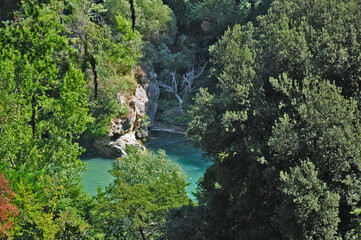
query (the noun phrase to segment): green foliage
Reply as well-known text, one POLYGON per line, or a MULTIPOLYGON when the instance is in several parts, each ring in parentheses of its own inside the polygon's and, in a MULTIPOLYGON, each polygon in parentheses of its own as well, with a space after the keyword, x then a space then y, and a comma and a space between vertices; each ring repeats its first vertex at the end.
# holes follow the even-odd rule
POLYGON ((176 208, 188 203, 185 188, 187 185, 185 181, 185 177, 179 166, 166 159, 164 151, 157 154, 130 148, 127 156, 115 162, 113 168, 110 172, 115 178, 114 183, 107 187, 104 193, 99 193, 97 197, 98 201, 96 208, 93 212, 93 222, 100 232, 105 233, 104 237, 108 239, 155 239, 161 235, 160 226, 165 222, 165 216, 169 209, 176 208))
POLYGON ((166 222, 163 227, 165 234, 159 239, 184 239, 191 240, 200 239, 204 239, 205 237, 203 232, 204 228, 202 227, 203 215, 202 209, 196 206, 190 205, 186 205, 177 209, 173 209, 169 214, 166 222))
POLYGON ((201 29, 205 32, 206 36, 210 41, 211 43, 218 38, 223 35, 227 28, 232 27, 237 24, 244 24, 248 22, 248 21, 255 22, 255 17, 266 12, 270 6, 273 0, 242 0, 238 1, 232 0, 190 0, 188 4, 190 5, 191 10, 190 17, 197 20, 201 21, 201 29))
POLYGON ((62 178, 66 179, 70 182, 77 179, 75 172, 82 170, 82 164, 77 158, 80 153, 80 148, 74 141, 85 130, 86 124, 92 120, 88 115, 87 98, 87 91, 82 73, 69 62, 68 53, 71 51, 67 45, 66 38, 61 36, 61 26, 55 22, 56 15, 52 16, 54 21, 43 20, 44 15, 51 11, 51 5, 43 9, 24 5, 30 15, 26 20, 17 22, 1 30, 0 41, 1 48, 0 59, 2 63, 0 68, 1 114, 2 121, 0 127, 2 131, 1 143, 2 147, 0 153, 2 164, 16 168, 26 165, 31 169, 37 170, 44 168, 62 178))
POLYGON ((65 18, 65 28, 72 44, 77 50, 75 54, 88 82, 88 87, 94 91, 94 98, 90 97, 89 103, 91 113, 95 118, 95 122, 88 125, 87 137, 93 137, 107 135, 109 130, 110 119, 117 117, 123 117, 128 114, 128 109, 124 103, 120 103, 118 99, 118 94, 128 97, 129 95, 133 94, 137 84, 131 70, 138 64, 141 57, 141 49, 143 44, 139 32, 131 30, 131 22, 118 13, 112 19, 110 23, 103 17, 109 13, 104 4, 99 3, 89 0, 68 0, 65 5, 65 12, 70 13, 65 18))
MULTIPOLYGON (((164 34, 168 32, 168 28, 172 25, 172 12, 168 6, 164 5, 161 0, 134 0, 135 14, 135 27, 143 36, 145 41, 149 41, 152 42, 158 39, 164 34)), ((105 2, 105 6, 108 11, 108 17, 111 19, 115 19, 119 15, 125 16, 129 21, 131 18, 130 3, 126 0, 110 0, 105 2)))
POLYGON ((161 122, 169 124, 179 125, 186 126, 189 122, 190 121, 189 116, 187 112, 191 106, 187 103, 184 107, 186 113, 182 113, 179 111, 178 104, 176 100, 177 99, 162 99, 162 98, 158 100, 158 106, 157 113, 155 117, 155 120, 161 122))
POLYGON ((16 224, 12 236, 16 239, 20 238, 43 239, 60 239, 64 238, 71 239, 76 239, 89 237, 90 226, 85 219, 87 208, 91 206, 91 200, 89 196, 81 190, 78 186, 74 185, 67 189, 65 181, 60 181, 42 171, 28 171, 23 167, 16 171, 8 169, 7 173, 12 181, 12 187, 16 193, 14 200, 15 204, 20 209, 20 213, 16 220, 16 224))
POLYGON ((124 74, 129 74, 132 67, 133 67, 138 63, 141 56, 140 52, 142 44, 141 36, 138 31, 133 31, 131 28, 131 22, 123 16, 116 16, 115 19, 116 26, 115 27, 116 30, 115 41, 110 43, 109 49, 105 53, 103 60, 115 65, 115 68, 112 69, 115 75, 124 74))
POLYGON ((218 79, 220 88, 226 93, 230 93, 235 90, 236 92, 232 94, 233 99, 235 94, 240 95, 238 101, 242 101, 243 99, 247 99, 247 95, 244 97, 243 88, 245 87, 249 87, 255 75, 254 67, 255 57, 255 50, 253 36, 253 26, 249 24, 243 27, 236 25, 232 30, 228 29, 225 33, 221 40, 220 40, 214 45, 210 47, 210 52, 212 57, 211 60, 214 66, 213 73, 218 79))
POLYGON ((355 19, 360 17, 356 1, 310 1, 285 0, 273 2, 270 12, 259 18, 259 24, 254 27, 250 24, 232 27, 211 49, 212 72, 216 81, 216 89, 201 90, 190 113, 192 118, 188 134, 195 143, 204 149, 215 163, 208 169, 201 183, 200 206, 204 221, 200 227, 204 239, 357 239, 360 235, 359 216, 351 214, 361 202, 360 188, 361 172, 361 154, 359 146, 361 131, 359 104, 355 98, 359 93, 358 56, 361 52, 353 48, 358 45, 359 25, 355 19), (353 12, 352 18, 346 11, 353 12))
POLYGON ((14 219, 19 213, 17 207, 13 205, 13 199, 15 194, 14 193, 9 186, 9 182, 1 173, 0 178, 0 218, 1 222, 0 227, 0 237, 2 238, 6 238, 4 237, 10 238, 10 234, 9 233, 13 228, 14 223, 14 219))
POLYGON ((306 239, 316 238, 323 239, 340 239, 337 235, 337 230, 340 220, 339 215, 339 208, 340 196, 332 190, 319 178, 317 170, 312 162, 301 162, 300 166, 294 168, 290 168, 290 173, 285 173, 281 171, 280 178, 282 183, 281 188, 286 195, 279 209, 280 221, 281 228, 284 232, 284 235, 291 239, 301 238, 306 239))
POLYGON ((5 28, 0 28, 0 131, 1 135, 0 142, 0 168, 5 170, 12 183, 12 188, 16 194, 14 200, 19 212, 14 229, 11 233, 15 239, 50 239, 61 238, 74 239, 87 238, 90 227, 86 220, 86 210, 91 202, 89 196, 81 191, 78 185, 84 165, 79 158, 82 150, 76 141, 83 132, 92 119, 88 114, 88 92, 83 74, 73 62, 74 49, 69 46, 67 38, 62 34, 64 29, 60 23, 61 16, 58 11, 61 3, 57 1, 50 1, 46 3, 35 1, 26 1, 23 5, 22 13, 19 13, 19 20, 7 24, 5 28))
MULTIPOLYGON (((271 80, 275 87, 288 97, 293 99, 292 104, 293 112, 291 116, 285 114, 273 128, 273 132, 268 144, 276 165, 285 167, 294 165, 298 166, 290 169, 290 174, 281 173, 281 181, 285 183, 286 188, 281 190, 292 197, 281 207, 289 210, 291 201, 297 204, 292 209, 298 218, 297 223, 291 231, 291 234, 310 236, 318 236, 322 238, 336 238, 340 232, 345 233, 355 228, 350 211, 355 209, 361 198, 359 192, 361 153, 357 143, 361 140, 361 126, 356 102, 352 99, 346 100, 341 94, 341 90, 328 82, 315 79, 304 79, 302 90, 291 88, 293 81, 284 76, 278 80, 271 80), (309 227, 319 223, 316 230, 309 227), (312 187, 304 184, 313 184, 312 187), (295 162, 296 158, 301 163, 295 162), (340 218, 343 223, 339 224, 340 218), (311 224, 306 225, 306 221, 311 224), (313 225, 311 221, 316 221, 313 225)), ((287 222, 288 217, 284 216, 283 219, 287 222)), ((290 227, 285 231, 289 231, 290 227)))
POLYGON ((200 91, 196 98, 196 103, 190 113, 192 120, 188 133, 196 144, 211 153, 219 151, 223 147, 229 147, 232 143, 233 139, 227 139, 238 131, 243 131, 244 126, 244 122, 248 120, 248 113, 253 92, 254 78, 255 74, 254 67, 255 64, 254 41, 252 40, 253 32, 252 24, 241 28, 238 24, 234 29, 228 30, 220 41, 215 45, 210 48, 212 56, 210 61, 214 64, 213 73, 218 80, 218 86, 221 91, 219 98, 215 98, 205 89, 200 91), (216 134, 217 138, 213 138, 216 134))
POLYGON ((260 22, 260 47, 263 51, 262 58, 262 62, 267 73, 266 78, 270 75, 277 78, 280 73, 286 72, 293 79, 301 80, 310 74, 332 81, 335 81, 337 85, 342 87, 344 94, 348 96, 356 96, 360 88, 359 40, 361 35, 361 29, 359 24, 360 6, 357 1, 330 1, 326 0, 310 1, 286 0, 288 1, 276 1, 272 6, 272 11, 266 15, 259 18, 260 22))

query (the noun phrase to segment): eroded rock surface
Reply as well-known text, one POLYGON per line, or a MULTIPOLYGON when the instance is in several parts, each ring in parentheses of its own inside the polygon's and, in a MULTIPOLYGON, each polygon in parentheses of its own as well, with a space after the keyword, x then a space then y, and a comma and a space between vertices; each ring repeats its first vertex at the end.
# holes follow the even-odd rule
POLYGON ((128 145, 144 148, 138 141, 139 138, 146 138, 148 135, 148 131, 147 127, 142 122, 146 114, 148 99, 147 94, 144 88, 140 85, 138 85, 135 91, 135 94, 128 99, 118 94, 118 100, 122 103, 127 105, 129 109, 129 114, 124 118, 116 118, 111 120, 111 127, 108 136, 101 137, 97 138, 94 142, 94 146, 99 154, 106 157, 113 158, 120 157, 126 154, 125 150, 128 145))
POLYGON ((134 95, 130 97, 126 97, 118 93, 117 100, 128 107, 129 111, 128 115, 123 118, 115 118, 111 120, 111 125, 108 136, 100 137, 95 140, 93 144, 97 153, 105 157, 114 158, 124 156, 127 145, 132 145, 137 147, 144 148, 138 139, 143 139, 147 138, 149 133, 148 128, 149 125, 153 124, 154 118, 157 110, 160 91, 156 78, 157 78, 154 72, 146 73, 140 69, 135 75, 138 82, 134 95), (148 114, 149 118, 144 117, 148 114))

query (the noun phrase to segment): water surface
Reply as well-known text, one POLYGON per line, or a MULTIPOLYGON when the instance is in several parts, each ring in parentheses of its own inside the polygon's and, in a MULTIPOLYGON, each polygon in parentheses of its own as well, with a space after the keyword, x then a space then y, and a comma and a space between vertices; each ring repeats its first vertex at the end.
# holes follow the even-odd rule
MULTIPOLYGON (((201 150, 194 147, 190 141, 186 140, 183 134, 158 131, 152 131, 152 134, 149 140, 145 145, 151 151, 156 152, 160 149, 164 149, 167 155, 170 160, 179 164, 187 176, 187 180, 190 184, 186 189, 189 197, 194 198, 191 193, 195 191, 199 178, 202 177, 206 169, 211 163, 207 162, 203 159, 201 150)), ((98 157, 94 157, 83 159, 88 165, 88 169, 84 174, 83 181, 85 190, 94 195, 97 194, 98 185, 103 189, 113 181, 113 177, 108 172, 114 159, 109 159, 98 157)))
POLYGON ((151 137, 146 146, 150 151, 156 152, 160 149, 165 149, 167 156, 170 160, 179 164, 187 176, 187 180, 190 184, 186 189, 189 197, 193 198, 192 193, 196 189, 199 178, 202 177, 206 169, 210 164, 209 160, 206 162, 202 157, 202 151, 194 147, 191 141, 186 140, 184 134, 166 132, 158 131, 152 131, 151 137))
POLYGON ((114 179, 114 177, 109 174, 108 171, 110 170, 115 159, 110 159, 99 157, 90 157, 88 158, 84 158, 83 161, 87 163, 87 171, 84 172, 83 179, 84 189, 88 192, 93 195, 97 194, 98 185, 99 186, 104 190, 106 185, 107 187, 114 179))

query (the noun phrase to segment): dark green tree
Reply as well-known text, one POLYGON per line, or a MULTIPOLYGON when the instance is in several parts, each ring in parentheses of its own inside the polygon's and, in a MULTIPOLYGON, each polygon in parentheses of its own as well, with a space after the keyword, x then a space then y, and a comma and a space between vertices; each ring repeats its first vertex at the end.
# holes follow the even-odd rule
POLYGON ((358 95, 358 74, 351 76, 350 72, 358 72, 357 67, 349 69, 350 65, 357 64, 358 58, 351 57, 359 54, 358 50, 348 52, 357 45, 358 27, 356 17, 347 16, 346 9, 358 8, 355 1, 285 1, 274 1, 269 13, 259 18, 260 22, 255 29, 250 26, 236 26, 227 32, 211 49, 212 72, 218 87, 210 92, 203 90, 197 96, 196 103, 191 112, 192 118, 188 134, 196 144, 205 150, 214 163, 207 171, 200 185, 202 190, 199 198, 204 222, 201 226, 203 237, 212 239, 358 239, 360 230, 358 217, 351 214, 360 203, 359 183, 361 175, 360 168, 360 120, 357 100, 349 97, 358 95), (329 21, 337 25, 346 21, 351 25, 334 27, 329 21), (325 52, 329 43, 334 47, 325 52), (331 5, 340 11, 335 12, 331 5), (343 31, 343 36, 337 34, 343 31))
POLYGON ((341 89, 326 81, 320 81, 314 78, 304 79, 301 87, 292 87, 294 82, 285 76, 272 80, 273 86, 285 95, 287 100, 280 105, 289 102, 291 106, 284 105, 285 109, 290 107, 282 117, 278 120, 273 128, 272 135, 267 143, 270 148, 269 164, 281 170, 280 176, 281 182, 280 189, 287 197, 282 196, 283 202, 280 207, 280 221, 295 223, 293 224, 280 224, 282 230, 289 233, 291 238, 304 235, 303 239, 314 237, 325 239, 336 239, 340 237, 345 238, 348 234, 359 236, 359 219, 350 212, 355 210, 361 199, 359 183, 361 179, 360 165, 361 161, 361 151, 358 146, 361 136, 361 127, 357 102, 353 99, 345 99, 341 93, 341 89))
POLYGON ((285 71, 289 77, 300 81, 309 74, 333 81, 342 88, 344 96, 356 96, 360 89, 360 67, 359 46, 361 35, 361 29, 359 24, 360 12, 360 4, 356 1, 346 1, 324 0, 313 1, 284 0, 280 1, 275 1, 270 12, 264 16, 259 18, 259 34, 260 44, 259 49, 263 52, 258 56, 261 58, 260 62, 263 66, 265 81, 269 76, 276 77, 285 71))

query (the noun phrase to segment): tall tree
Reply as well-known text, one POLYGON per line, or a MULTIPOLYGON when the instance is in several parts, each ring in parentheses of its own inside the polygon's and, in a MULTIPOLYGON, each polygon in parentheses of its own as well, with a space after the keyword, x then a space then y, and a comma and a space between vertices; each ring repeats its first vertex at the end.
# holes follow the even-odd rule
POLYGON ((286 195, 282 195, 282 202, 279 207, 279 222, 291 222, 295 224, 280 224, 282 231, 291 238, 303 236, 302 239, 313 237, 324 239, 346 239, 350 236, 360 236, 359 218, 351 214, 361 201, 360 189, 361 173, 361 151, 357 144, 361 139, 361 127, 357 102, 353 99, 345 99, 341 93, 341 89, 330 83, 313 78, 303 80, 302 87, 292 87, 293 81, 285 76, 272 80, 273 86, 285 96, 284 108, 289 108, 283 116, 279 118, 274 127, 268 143, 270 154, 267 160, 268 165, 281 172, 277 174, 280 181, 279 189, 286 195))
POLYGON ((206 151, 215 163, 207 171, 199 186, 203 189, 200 198, 204 216, 203 235, 209 239, 356 239, 360 236, 359 217, 351 214, 361 202, 359 184, 361 179, 360 164, 361 158, 359 146, 361 133, 358 104, 353 97, 359 93, 358 66, 349 68, 358 62, 360 50, 349 51, 358 45, 359 25, 356 20, 361 16, 355 12, 353 16, 348 16, 347 11, 361 7, 356 1, 308 1, 285 0, 275 1, 267 14, 259 18, 260 22, 256 28, 234 26, 211 49, 214 76, 217 80, 217 88, 210 93, 204 90, 199 93, 191 114, 193 119, 187 134, 206 151))
POLYGON ((46 169, 50 173, 54 173, 60 178, 72 181, 79 178, 76 173, 84 167, 78 158, 80 151, 78 144, 74 142, 85 129, 86 125, 91 119, 88 115, 87 98, 87 92, 84 79, 81 71, 76 69, 69 59, 69 54, 72 50, 68 47, 66 38, 61 35, 61 27, 56 10, 58 6, 57 3, 42 6, 35 1, 30 1, 24 5, 26 19, 15 22, 0 30, 0 45, 3 50, 0 54, 0 76, 1 108, 0 112, 2 120, 0 124, 1 134, 1 144, 0 157, 3 164, 10 167, 17 168, 24 166, 30 169, 46 169))

